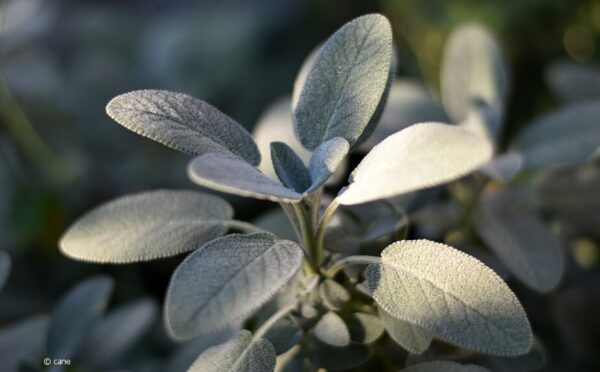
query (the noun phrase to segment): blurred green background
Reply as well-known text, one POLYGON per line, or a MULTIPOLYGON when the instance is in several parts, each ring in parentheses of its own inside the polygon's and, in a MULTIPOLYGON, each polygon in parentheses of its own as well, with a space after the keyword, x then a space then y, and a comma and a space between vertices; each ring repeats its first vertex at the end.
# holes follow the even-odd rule
MULTIPOLYGON (((166 89, 188 93, 211 103, 250 129, 268 104, 290 92, 297 70, 312 48, 350 19, 368 12, 381 12, 391 20, 399 56, 399 76, 423 81, 437 97, 439 89, 439 68, 446 36, 460 23, 478 21, 496 34, 508 58, 512 76, 505 140, 536 116, 560 106, 545 80, 547 65, 560 59, 596 64, 600 58, 600 1, 587 0, 457 1, 429 0, 310 0, 204 0, 95 0, 15 0, 3 1, 0 58, 0 248, 9 251, 15 263, 6 289, 0 294, 0 326, 30 314, 49 311, 56 299, 77 281, 94 273, 105 272, 116 278, 114 304, 147 294, 161 300, 172 270, 182 257, 136 265, 106 266, 77 263, 60 255, 56 243, 70 222, 94 206, 122 194, 161 187, 195 188, 184 175, 187 157, 135 135, 110 120, 103 110, 108 101, 118 94, 141 88, 166 89)), ((600 371, 600 273, 598 267, 598 246, 591 243, 589 265, 583 268, 567 250, 568 272, 560 288, 545 297, 516 286, 516 290, 547 349, 550 360, 544 371, 600 371)), ((238 218, 252 218, 269 204, 234 200, 238 218)), ((168 347, 157 346, 158 353, 167 351, 168 347)))

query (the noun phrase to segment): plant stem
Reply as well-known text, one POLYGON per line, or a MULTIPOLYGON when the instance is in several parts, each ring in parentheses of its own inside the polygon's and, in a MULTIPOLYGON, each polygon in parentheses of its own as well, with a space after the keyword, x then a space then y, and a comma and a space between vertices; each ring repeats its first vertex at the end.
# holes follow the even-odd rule
POLYGON ((346 257, 338 261, 327 270, 323 275, 328 278, 332 278, 345 266, 361 264, 361 265, 376 264, 382 263, 380 257, 364 255, 355 255, 346 257))
POLYGON ((245 233, 261 233, 268 232, 268 231, 261 228, 250 223, 244 221, 236 220, 227 220, 227 225, 231 228, 241 231, 245 233))
POLYGON ((299 295, 296 299, 289 304, 283 307, 275 313, 264 323, 261 326, 254 334, 253 339, 257 340, 263 337, 269 330, 273 325, 283 318, 298 305, 299 301, 305 296, 313 290, 319 281, 319 276, 315 274, 313 279, 308 285, 299 295))
POLYGON ((295 212, 301 234, 301 243, 306 250, 307 256, 304 262, 304 267, 307 274, 313 274, 318 272, 318 266, 314 260, 314 250, 313 229, 303 203, 292 204, 295 212))
POLYGON ((317 230, 315 236, 315 254, 314 261, 316 266, 319 267, 321 266, 323 246, 323 242, 326 228, 339 206, 339 203, 334 199, 324 212, 320 219, 318 223, 317 230))

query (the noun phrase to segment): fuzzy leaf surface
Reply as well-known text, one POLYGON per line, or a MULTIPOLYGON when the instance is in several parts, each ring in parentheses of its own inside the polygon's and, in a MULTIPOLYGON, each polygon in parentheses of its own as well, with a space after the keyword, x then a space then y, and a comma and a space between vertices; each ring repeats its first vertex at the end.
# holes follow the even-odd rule
POLYGON ((381 321, 377 316, 366 313, 357 312, 352 314, 345 319, 346 324, 350 333, 350 337, 353 342, 368 344, 376 341, 384 332, 384 328, 381 321))
POLYGON ((306 190, 306 194, 309 194, 315 191, 326 183, 342 163, 350 149, 349 143, 344 139, 340 137, 334 137, 321 144, 315 151, 312 156, 309 163, 308 169, 311 179, 311 186, 306 190))
POLYGON ((273 167, 279 180, 287 187, 301 193, 308 189, 311 184, 311 176, 303 162, 290 146, 282 142, 271 142, 271 158, 273 162, 273 167))
POLYGON ((235 195, 279 202, 297 202, 302 199, 302 194, 295 191, 284 186, 281 182, 273 180, 262 173, 256 168, 237 157, 216 153, 209 153, 196 158, 188 165, 188 174, 192 181, 202 186, 215 190, 235 195))
POLYGON ((245 235, 233 234, 217 239, 206 244, 188 256, 175 270, 168 288, 165 305, 165 316, 167 328, 172 335, 179 339, 190 339, 224 328, 241 320, 259 308, 276 294, 298 271, 302 263, 303 255, 302 249, 294 242, 281 240, 277 241, 274 235, 267 233, 245 235))
POLYGON ((420 327, 403 320, 394 317, 380 307, 378 311, 379 316, 389 336, 402 347, 413 354, 421 354, 427 350, 432 342, 433 336, 430 332, 420 327))
POLYGON ((347 346, 350 342, 350 334, 348 329, 341 317, 334 312, 329 311, 319 320, 314 329, 314 333, 317 338, 324 343, 332 346, 341 347, 347 346))
POLYGON ((276 355, 273 345, 265 339, 253 340, 251 332, 243 329, 236 337, 223 344, 212 347, 203 352, 189 369, 189 372, 271 372, 275 369, 276 355))
POLYGON ((200 155, 207 152, 217 152, 232 153, 242 158, 253 165, 258 165, 260 161, 260 153, 250 134, 238 123, 214 107, 205 102, 185 94, 158 90, 141 90, 120 95, 111 100, 107 106, 107 114, 120 124, 132 131, 143 136, 147 137, 172 148, 191 155, 200 155))
POLYGON ((348 185, 338 196, 339 204, 352 205, 390 197, 442 184, 459 178, 477 169, 491 158, 492 148, 487 140, 467 130, 449 125, 437 123, 421 123, 409 127, 388 137, 369 152, 351 174, 348 185))
POLYGON ((460 346, 494 355, 505 356, 525 354, 530 349, 532 342, 532 334, 525 312, 515 295, 495 272, 474 258, 446 245, 425 240, 407 240, 391 244, 383 251, 381 264, 372 264, 367 267, 366 276, 368 290, 381 308, 392 316, 409 322, 432 332, 460 346))
POLYGON ((105 263, 124 263, 144 261, 171 256, 195 249, 204 243, 221 236, 227 232, 227 221, 234 215, 231 206, 221 198, 200 192, 179 190, 155 190, 121 197, 95 208, 76 221, 66 232, 60 240, 60 248, 65 255, 78 260, 105 263))
POLYGON ((334 137, 343 137, 352 145, 359 139, 376 111, 388 86, 392 61, 392 36, 391 27, 386 18, 380 15, 371 14, 357 18, 346 24, 330 37, 321 49, 310 69, 294 110, 294 122, 297 135, 303 145, 309 149, 315 149, 322 143, 334 137))

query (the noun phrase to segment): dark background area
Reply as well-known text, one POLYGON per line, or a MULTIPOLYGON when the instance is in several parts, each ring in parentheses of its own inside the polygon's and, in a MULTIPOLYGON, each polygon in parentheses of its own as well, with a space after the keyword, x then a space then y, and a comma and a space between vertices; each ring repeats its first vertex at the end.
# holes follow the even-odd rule
MULTIPOLYGON (((512 76, 505 140, 536 116, 560 106, 545 82, 545 70, 552 61, 567 59, 594 64, 600 57, 600 1, 546 0, 503 1, 383 0, 378 1, 338 0, 230 0, 226 1, 146 0, 78 1, 19 0, 4 2, 0 54, 2 73, 0 111, 0 248, 11 253, 14 263, 7 287, 0 295, 0 326, 30 314, 49 311, 58 297, 79 280, 97 272, 108 273, 116 279, 114 304, 146 294, 161 300, 171 273, 182 257, 134 265, 106 266, 73 262, 61 255, 56 244, 65 228, 76 218, 94 206, 122 194, 157 188, 196 188, 185 175, 187 157, 135 135, 108 119, 103 108, 114 95, 137 89, 150 88, 180 91, 203 99, 251 129, 266 106, 283 95, 290 94, 296 72, 312 48, 349 20, 364 13, 381 12, 391 20, 399 56, 398 75, 423 82, 436 97, 439 91, 439 69, 445 40, 452 29, 461 23, 476 21, 483 24, 497 36, 508 58, 512 76)), ((600 276, 597 264, 582 269, 568 256, 568 274, 559 289, 543 297, 511 282, 547 349, 550 358, 545 371, 600 370, 597 354, 600 350, 600 276)), ((271 204, 232 199, 238 220, 252 218, 271 204)))

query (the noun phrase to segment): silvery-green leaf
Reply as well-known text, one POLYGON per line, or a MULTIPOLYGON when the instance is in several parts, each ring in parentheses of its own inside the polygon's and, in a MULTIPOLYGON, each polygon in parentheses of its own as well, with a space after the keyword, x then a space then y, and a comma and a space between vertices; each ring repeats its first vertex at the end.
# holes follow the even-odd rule
POLYGON ((49 355, 56 358, 72 358, 80 349, 85 338, 100 319, 107 305, 113 286, 112 278, 105 276, 95 276, 78 284, 62 297, 52 312, 50 330, 49 328, 47 350, 49 355))
POLYGON ((2 371, 17 371, 19 365, 24 362, 33 362, 38 363, 46 345, 47 334, 50 321, 49 317, 45 315, 39 315, 5 326, 0 329, 0 357, 2 361, 2 371))
POLYGON ((264 339, 254 340, 251 333, 243 329, 238 336, 223 344, 212 347, 202 353, 190 368, 188 372, 272 372, 275 366, 276 360, 276 354, 273 345, 268 341, 264 339))
POLYGON ((254 220, 252 222, 254 225, 259 227, 274 234, 281 239, 290 240, 294 241, 298 239, 293 226, 283 210, 277 206, 277 207, 266 212, 260 215, 254 220))
POLYGON ((565 60, 552 63, 547 69, 545 75, 546 81, 554 94, 564 101, 568 102, 587 101, 598 100, 600 97, 600 69, 592 65, 565 60))
POLYGON ((209 152, 232 153, 242 158, 253 165, 258 165, 260 161, 260 154, 257 147, 249 133, 240 125, 229 117, 205 102, 185 94, 155 90, 141 90, 120 95, 111 100, 107 106, 107 114, 120 124, 136 133, 154 140, 175 149, 191 155, 199 155, 209 152))
POLYGON ((511 180, 520 170, 523 164, 523 158, 519 153, 513 152, 509 152, 507 153, 501 154, 493 158, 479 169, 480 172, 495 180, 505 183, 511 180))
POLYGON ((350 334, 351 341, 364 344, 368 344, 377 340, 384 332, 383 324, 377 316, 365 313, 358 312, 344 318, 350 334))
POLYGON ((547 292, 556 287, 562 275, 563 267, 562 253, 556 238, 552 232, 534 213, 521 207, 511 206, 520 198, 519 191, 514 191, 485 199, 479 204, 474 221, 476 231, 512 274, 529 287, 540 292, 547 292))
MULTIPOLYGON (((507 68, 500 48, 492 36, 485 29, 478 25, 470 24, 459 28, 452 33, 445 47, 441 70, 441 90, 443 103, 451 119, 456 123, 464 121, 474 104, 479 101, 492 108, 501 116, 503 112, 508 88, 507 68)), ((495 138, 498 134, 500 128, 501 120, 494 121, 495 126, 487 128, 491 138, 495 138)))
POLYGON ((372 242, 392 233, 407 225, 409 219, 404 215, 389 215, 376 218, 369 223, 365 232, 362 237, 363 242, 372 242))
POLYGON ((434 121, 439 122, 447 122, 448 120, 444 110, 439 103, 435 102, 427 91, 425 87, 411 80, 395 80, 391 87, 387 102, 380 120, 371 136, 358 148, 362 151, 367 152, 387 137, 413 124, 418 123, 434 121))
POLYGON ((491 372, 486 368, 481 366, 470 364, 460 364, 455 362, 445 361, 432 361, 411 366, 402 370, 402 372, 491 372))
POLYGON ((277 355, 283 354, 299 342, 303 333, 302 329, 288 319, 284 318, 276 323, 273 327, 268 330, 264 337, 266 339, 273 345, 277 355))
POLYGON ((226 233, 228 228, 226 221, 232 218, 233 210, 227 202, 215 196, 194 191, 172 190, 158 190, 124 196, 102 205, 84 215, 69 228, 60 240, 60 248, 65 255, 78 260, 105 263, 124 263, 150 260, 174 255, 195 249, 205 242, 212 240, 226 233))
POLYGON ((156 303, 150 299, 142 299, 121 306, 112 311, 94 327, 86 338, 85 345, 82 350, 81 354, 85 360, 86 364, 97 366, 106 365, 111 366, 133 347, 148 330, 153 324, 157 317, 158 311, 156 303))
POLYGON ((259 168, 265 175, 276 180, 276 174, 272 163, 270 151, 270 143, 276 141, 283 142, 290 146, 294 151, 302 160, 303 164, 308 164, 311 156, 311 152, 305 149, 296 137, 292 120, 292 113, 290 107, 290 97, 284 97, 277 100, 266 109, 257 122, 254 128, 253 133, 254 138, 261 153, 261 162, 259 168))
POLYGON ((525 312, 514 294, 495 272, 474 258, 446 245, 425 240, 407 240, 391 244, 383 251, 381 264, 372 264, 367 267, 366 274, 368 289, 379 306, 393 317, 404 320, 430 331, 460 346, 489 354, 504 356, 520 355, 529 351, 532 341, 532 334, 525 312))
POLYGON ((303 347, 303 353, 314 367, 323 368, 329 371, 348 370, 356 367, 362 364, 369 358, 370 354, 369 348, 364 345, 358 344, 351 344, 345 347, 337 347, 318 342, 312 341, 303 347))
POLYGON ((380 15, 372 14, 360 17, 346 24, 330 37, 321 49, 310 69, 294 111, 294 121, 296 132, 302 144, 309 149, 315 149, 322 143, 334 137, 343 137, 352 145, 357 141, 369 123, 383 96, 390 76, 390 68, 392 61, 392 35, 390 25, 386 18, 380 15))
POLYGON ((316 47, 312 49, 308 56, 304 60, 297 74, 293 87, 292 96, 290 102, 291 112, 295 111, 297 106, 308 75, 312 68, 323 47, 324 42, 320 42, 316 47))
POLYGON ((0 291, 1 291, 5 284, 8 278, 10 272, 11 264, 11 260, 9 254, 3 251, 0 251, 0 291))
POLYGON ((571 105, 544 116, 527 125, 518 135, 514 143, 515 148, 520 151, 524 159, 524 167, 528 169, 537 168, 553 168, 579 165, 599 156, 600 142, 600 102, 590 102, 571 105))
POLYGON ((188 165, 188 174, 192 181, 202 186, 219 191, 236 195, 280 202, 297 202, 302 199, 302 195, 293 190, 286 187, 280 182, 269 178, 254 167, 237 157, 216 153, 209 153, 196 158, 188 165))
POLYGON ((311 183, 311 175, 301 159, 296 154, 293 149, 283 142, 271 142, 271 151, 270 151, 274 169, 278 178, 286 187, 294 190, 299 193, 302 193, 310 187, 311 183))
POLYGON ((329 311, 319 320, 314 329, 314 334, 316 338, 328 345, 339 347, 347 346, 350 341, 350 334, 346 325, 340 316, 333 312, 329 311))
POLYGON ((274 235, 266 233, 244 235, 240 234, 229 235, 209 242, 188 256, 175 270, 168 288, 165 304, 165 317, 168 331, 178 339, 188 339, 216 331, 243 319, 262 306, 298 272, 303 260, 303 251, 295 242, 281 240, 277 241, 274 235))
POLYGON ((350 295, 346 289, 342 285, 335 281, 330 279, 325 279, 319 286, 319 294, 324 306, 331 310, 338 311, 350 300, 350 295))
POLYGON ((349 180, 350 184, 338 196, 338 203, 348 205, 358 204, 399 195, 449 182, 465 175, 478 168, 490 159, 493 149, 487 140, 467 130, 449 125, 437 123, 421 123, 409 127, 387 138, 371 150, 352 173, 349 180))
POLYGON ((184 344, 177 349, 168 357, 160 371, 165 372, 186 372, 203 351, 209 348, 226 342, 237 334, 240 329, 234 326, 235 327, 230 327, 218 332, 213 333, 204 337, 197 338, 184 344))
POLYGON ((420 354, 426 351, 432 342, 433 336, 430 332, 409 322, 396 318, 391 315, 383 309, 379 307, 378 312, 379 316, 389 336, 398 344, 411 353, 416 354, 420 354))
POLYGON ((476 101, 472 105, 465 120, 457 124, 460 127, 466 129, 485 138, 494 146, 496 142, 497 133, 491 130, 500 126, 501 115, 498 107, 493 107, 488 105, 484 102, 476 101))
POLYGON ((344 139, 339 137, 335 137, 326 141, 317 147, 310 160, 308 168, 312 182, 306 193, 309 194, 315 191, 327 182, 342 163, 348 153, 350 146, 348 142, 344 139))

